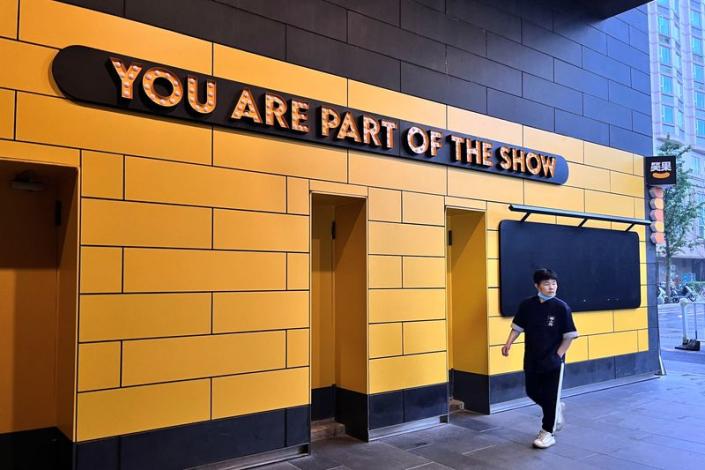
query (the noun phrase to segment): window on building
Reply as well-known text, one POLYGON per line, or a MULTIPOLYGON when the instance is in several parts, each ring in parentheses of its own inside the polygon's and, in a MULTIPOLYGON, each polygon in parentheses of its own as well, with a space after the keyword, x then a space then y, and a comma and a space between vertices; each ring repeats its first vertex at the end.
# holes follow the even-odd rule
MULTIPOLYGON (((701 207, 698 216, 698 228, 697 232, 699 237, 701 238, 705 237, 705 208, 701 207)), ((702 205, 705 201, 705 194, 701 193, 697 193, 697 201, 702 205)), ((698 158, 699 162, 702 159, 698 158)))
POLYGON ((666 7, 670 7, 670 0, 658 0, 658 4, 666 7))
POLYGON ((697 64, 693 64, 693 68, 694 80, 700 82, 705 82, 705 68, 701 65, 697 64))
POLYGON ((702 18, 700 12, 695 10, 691 10, 690 15, 691 25, 698 28, 702 28, 702 18))
POLYGON ((665 94, 673 94, 673 78, 665 75, 661 75, 661 92, 665 94))
POLYGON ((692 40, 692 48, 693 54, 699 55, 702 56, 703 54, 703 42, 701 38, 693 37, 692 40))
POLYGON ((663 124, 668 124, 673 125, 674 123, 674 110, 672 106, 666 105, 662 105, 662 110, 661 115, 663 124))
POLYGON ((684 120, 683 113, 680 109, 676 109, 676 123, 677 127, 681 130, 683 130, 684 126, 684 120))
POLYGON ((696 136, 699 137, 705 137, 705 120, 700 119, 696 119, 696 136))
POLYGON ((667 65, 671 66, 671 52, 669 48, 664 46, 660 46, 660 60, 661 64, 667 65))
POLYGON ((676 51, 675 56, 675 68, 678 70, 680 70, 681 66, 681 56, 679 51, 676 51))
POLYGON ((670 36, 670 27, 668 18, 659 15, 658 20, 658 25, 659 33, 666 36, 670 36))
POLYGON ((705 110, 705 93, 701 91, 695 91, 695 100, 694 98, 696 108, 705 110))
POLYGON ((682 82, 681 84, 680 80, 677 80, 675 84, 675 95, 677 98, 682 100, 683 95, 683 91, 682 82))
POLYGON ((674 24, 673 31, 673 36, 674 40, 679 42, 680 40, 680 27, 677 25, 679 24, 674 24))

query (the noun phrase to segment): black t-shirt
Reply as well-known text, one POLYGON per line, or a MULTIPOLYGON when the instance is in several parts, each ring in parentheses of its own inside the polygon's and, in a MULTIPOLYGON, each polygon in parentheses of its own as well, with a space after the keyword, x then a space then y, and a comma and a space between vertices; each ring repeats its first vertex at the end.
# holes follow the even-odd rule
POLYGON ((563 301, 555 297, 541 303, 539 296, 533 296, 522 301, 519 306, 518 311, 513 320, 512 327, 515 331, 525 332, 524 370, 534 372, 548 372, 556 369, 561 366, 562 359, 557 355, 557 351, 564 338, 573 338, 578 336, 573 320, 570 307, 563 301))

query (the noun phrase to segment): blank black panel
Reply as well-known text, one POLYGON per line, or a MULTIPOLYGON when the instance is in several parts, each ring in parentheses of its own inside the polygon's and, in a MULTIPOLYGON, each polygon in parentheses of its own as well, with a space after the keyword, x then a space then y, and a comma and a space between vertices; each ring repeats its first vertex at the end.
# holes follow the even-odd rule
POLYGON ((503 221, 500 225, 500 304, 502 316, 515 316, 520 301, 537 293, 532 280, 533 272, 539 268, 546 267, 555 271, 559 279, 558 296, 570 305, 574 312, 586 311, 637 308, 641 305, 639 242, 637 232, 599 229, 513 221, 503 221))

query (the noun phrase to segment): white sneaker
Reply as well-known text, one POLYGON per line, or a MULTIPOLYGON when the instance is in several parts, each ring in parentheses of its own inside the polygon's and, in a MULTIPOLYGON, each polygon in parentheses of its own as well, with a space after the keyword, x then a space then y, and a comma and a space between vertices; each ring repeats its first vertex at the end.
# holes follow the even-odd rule
POLYGON ((565 421, 564 413, 566 406, 565 402, 561 402, 559 408, 558 406, 558 411, 554 433, 560 431, 564 427, 565 421))
POLYGON ((545 449, 554 445, 556 442, 553 434, 542 429, 539 433, 537 437, 533 442, 533 446, 537 448, 545 449))

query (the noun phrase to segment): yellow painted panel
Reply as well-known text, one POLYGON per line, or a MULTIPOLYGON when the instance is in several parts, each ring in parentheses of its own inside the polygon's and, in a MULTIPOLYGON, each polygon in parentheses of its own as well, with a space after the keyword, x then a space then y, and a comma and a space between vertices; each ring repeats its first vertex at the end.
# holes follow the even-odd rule
MULTIPOLYGON (((513 319, 511 316, 507 317, 496 316, 488 318, 489 340, 489 345, 504 345, 510 332, 513 319)), ((524 342, 524 336, 522 333, 515 342, 520 343, 524 342)))
POLYGON ((518 124, 500 119, 454 107, 448 106, 448 129, 454 131, 469 134, 478 137, 497 140, 506 143, 517 145, 522 145, 523 140, 522 131, 522 126, 518 124))
POLYGON ((0 39, 0 63, 13 65, 0 68, 0 87, 51 95, 62 96, 51 75, 51 63, 56 54, 56 50, 37 45, 3 39, 0 39))
POLYGON ((285 177, 203 166, 191 165, 138 158, 126 158, 126 198, 137 200, 243 209, 261 210, 277 212, 286 212, 286 182, 285 177))
POLYGON ((487 259, 487 287, 499 287, 499 260, 493 259, 487 259))
POLYGON ((487 174, 477 171, 472 171, 448 168, 448 194, 452 196, 456 196, 481 199, 511 203, 523 203, 524 199, 523 188, 524 182, 520 179, 487 174))
POLYGON ((489 288, 487 291, 488 315, 491 317, 500 315, 499 292, 499 288, 489 288))
POLYGON ((13 139, 14 129, 15 96, 15 91, 0 89, 0 138, 9 139, 13 139))
POLYGON ((210 164, 211 158, 211 130, 204 126, 187 124, 151 117, 142 117, 125 113, 78 105, 63 99, 23 93, 19 93, 17 101, 17 139, 27 141, 121 153, 126 153, 167 159, 210 164))
POLYGON ((628 331, 626 332, 610 333, 608 334, 594 335, 588 337, 589 345, 589 359, 595 359, 638 352, 638 338, 637 331, 628 331))
POLYGON ((584 146, 584 163, 587 165, 618 171, 623 173, 632 174, 634 167, 634 158, 632 153, 601 145, 585 141, 584 146))
POLYGON ((120 387, 120 342, 102 342, 98 343, 81 344, 79 347, 78 360, 78 392, 84 391, 120 387))
POLYGON ((640 308, 647 307, 648 305, 648 295, 647 286, 643 285, 640 287, 641 293, 641 301, 640 308))
POLYGON ((486 246, 487 258, 492 259, 499 259, 499 238, 498 231, 491 230, 486 232, 486 246))
POLYGON ((585 199, 585 211, 589 212, 628 217, 634 217, 634 203, 631 197, 594 191, 586 190, 585 199))
POLYGON ((579 337, 573 340, 568 351, 566 355, 566 363, 572 363, 585 361, 589 359, 588 348, 588 337, 584 336, 583 337, 579 337))
POLYGON ((476 209, 484 211, 487 207, 486 201, 470 199, 454 197, 445 196, 445 202, 446 206, 451 207, 456 207, 470 209, 476 209))
POLYGON ((429 321, 409 322, 403 323, 403 344, 404 354, 416 354, 421 353, 443 351, 447 349, 446 335, 447 331, 445 319, 436 321, 429 321))
POLYGON ((635 217, 640 218, 646 218, 646 210, 644 200, 643 198, 635 198, 634 201, 634 211, 635 217))
POLYGON ((348 105, 353 108, 414 122, 442 128, 446 128, 446 106, 438 103, 352 80, 348 80, 348 105))
POLYGON ((309 371, 307 367, 299 368, 240 375, 213 379, 213 415, 214 419, 305 405, 309 403, 310 389, 308 382, 309 371))
POLYGON ((286 368, 309 366, 309 329, 287 330, 286 353, 286 368))
POLYGON ((643 330, 639 330, 638 333, 638 344, 639 352, 649 351, 649 332, 648 328, 643 330))
POLYGON ((369 358, 376 358, 390 356, 398 356, 403 354, 402 347, 403 340, 402 337, 402 323, 385 323, 379 324, 369 325, 369 358))
POLYGON ((366 197, 368 193, 368 189, 366 186, 338 183, 334 183, 323 181, 312 180, 310 183, 311 192, 337 194, 347 196, 357 196, 366 197))
POLYGON ((372 222, 368 223, 369 231, 369 254, 409 255, 426 256, 443 256, 445 252, 445 229, 441 227, 414 225, 379 222, 372 222))
POLYGON ((86 151, 82 152, 81 161, 82 178, 81 191, 83 196, 119 199, 123 199, 124 169, 123 155, 86 151))
POLYGON ((193 207, 105 200, 93 199, 83 199, 82 204, 82 220, 81 243, 85 245, 105 245, 204 248, 211 248, 211 231, 212 217, 210 209, 193 207))
POLYGON ((369 220, 387 221, 394 222, 401 222, 401 192, 397 191, 371 188, 369 190, 369 220))
POLYGON ((210 416, 210 380, 197 380, 94 392, 78 393, 77 414, 77 437, 79 441, 126 434, 135 432, 208 420, 210 416))
POLYGON ((529 181, 524 182, 524 200, 525 204, 530 205, 584 212, 584 190, 567 186, 551 185, 529 181))
POLYGON ((307 215, 310 213, 309 196, 309 181, 305 179, 287 177, 287 212, 290 213, 307 215))
POLYGON ((570 186, 587 189, 609 192, 610 190, 610 171, 608 170, 584 165, 575 164, 571 164, 569 168, 569 176, 566 184, 570 186))
POLYGON ((215 130, 214 135, 214 165, 270 173, 338 181, 346 181, 347 175, 347 153, 346 149, 341 149, 261 135, 254 135, 235 131, 215 130))
POLYGON ((72 149, 4 140, 0 140, 0 159, 6 159, 30 161, 40 163, 47 163, 65 166, 80 167, 80 153, 77 149, 72 149))
POLYGON ((197 294, 134 294, 112 295, 81 295, 80 300, 80 342, 95 341, 206 334, 210 332, 211 312, 211 302, 209 293, 197 294))
POLYGON ((122 18, 54 1, 36 0, 34 1, 23 1, 20 16, 20 39, 29 42, 38 43, 60 48, 75 44, 79 44, 166 64, 207 74, 211 73, 211 60, 212 54, 211 43, 135 21, 128 21, 122 18))
POLYGON ((120 292, 122 285, 122 248, 89 247, 81 247, 80 274, 80 293, 97 293, 120 292))
POLYGON ((309 218, 305 216, 215 209, 213 222, 214 236, 213 244, 215 249, 260 250, 277 251, 308 251, 309 243, 309 218))
POLYGON ((282 290, 285 286, 285 253, 244 252, 162 249, 127 249, 125 252, 124 274, 125 278, 125 292, 214 291, 247 290, 282 290))
POLYGON ((575 325, 579 334, 583 336, 611 332, 613 331, 613 311, 598 311, 596 312, 584 312, 574 313, 573 317, 575 325))
POLYGON ((14 38, 17 36, 17 26, 18 22, 17 20, 19 0, 0 0, 0 35, 2 36, 14 38))
POLYGON ((445 289, 388 289, 384 290, 369 290, 369 323, 404 321, 439 319, 445 318, 445 289))
POLYGON ((293 253, 287 253, 287 289, 293 290, 300 289, 309 289, 310 267, 309 258, 309 254, 293 253))
POLYGON ((214 335, 159 339, 136 340, 123 343, 122 376, 123 386, 250 372, 285 367, 285 332, 281 331, 214 335))
POLYGON ((402 288, 402 258, 397 256, 368 256, 369 269, 369 288, 402 288))
POLYGON ((369 361, 370 393, 378 393, 415 387, 447 382, 448 378, 447 360, 445 351, 434 353, 374 359, 369 361))
POLYGON ((634 175, 643 177, 644 175, 644 157, 640 155, 636 154, 634 154, 634 166, 633 173, 634 175))
POLYGON ((524 343, 515 343, 511 348, 509 357, 502 356, 501 351, 501 346, 491 346, 489 352, 489 371, 490 375, 494 375, 519 371, 523 370, 524 343))
POLYGON ((614 331, 636 330, 648 328, 648 316, 646 307, 624 310, 614 310, 614 331))
MULTIPOLYGON (((523 126, 524 146, 536 150, 558 154, 566 158, 567 161, 583 163, 583 141, 581 140, 542 130, 533 128, 527 126, 523 126)), ((572 172, 573 165, 569 168, 572 172)))
POLYGON ((213 333, 300 328, 309 327, 309 296, 307 291, 282 291, 280 292, 249 292, 215 293, 213 297, 213 333))
POLYGON ((610 182, 611 192, 631 196, 638 198, 644 198, 644 181, 643 177, 623 174, 618 172, 610 171, 610 182))
POLYGON ((444 288, 446 280, 446 271, 445 258, 406 257, 403 258, 403 287, 408 288, 444 288))
MULTIPOLYGON (((347 86, 345 78, 304 67, 225 46, 214 44, 214 74, 217 76, 262 87, 345 106, 347 102, 347 86)), ((313 116, 313 110, 309 113, 313 116)))
POLYGON ((438 194, 446 194, 446 168, 440 165, 434 165, 359 152, 349 151, 349 183, 394 189, 414 191, 438 194))
POLYGON ((403 222, 408 223, 428 224, 441 226, 445 224, 445 202, 443 196, 439 196, 407 192, 403 192, 402 200, 403 204, 402 208, 403 222))

